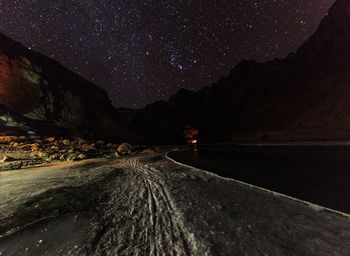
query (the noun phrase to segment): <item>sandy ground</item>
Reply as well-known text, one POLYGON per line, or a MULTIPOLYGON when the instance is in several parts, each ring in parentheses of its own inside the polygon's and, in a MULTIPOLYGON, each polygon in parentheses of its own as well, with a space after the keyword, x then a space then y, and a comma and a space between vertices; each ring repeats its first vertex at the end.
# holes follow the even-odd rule
POLYGON ((204 171, 179 165, 165 158, 163 153, 121 158, 112 160, 102 159, 91 160, 74 163, 63 163, 52 166, 25 169, 0 173, 0 255, 203 255, 350 255, 350 219, 334 213, 317 209, 295 201, 268 193, 231 180, 222 178, 204 171))

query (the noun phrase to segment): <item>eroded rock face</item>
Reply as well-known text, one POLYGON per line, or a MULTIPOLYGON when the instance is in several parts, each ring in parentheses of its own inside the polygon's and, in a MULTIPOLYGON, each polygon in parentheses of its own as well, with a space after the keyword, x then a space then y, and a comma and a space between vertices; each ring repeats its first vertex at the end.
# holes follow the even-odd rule
POLYGON ((42 95, 40 91, 41 76, 34 71, 33 67, 31 67, 30 63, 26 58, 22 57, 18 60, 10 59, 6 54, 2 53, 0 56, 0 102, 6 106, 11 109, 15 109, 23 113, 30 112, 33 108, 41 106, 39 100, 42 95))
POLYGON ((176 94, 167 102, 160 102, 150 105, 134 114, 131 121, 134 126, 141 127, 147 136, 166 143, 183 141, 183 129, 187 126, 197 127, 200 132, 199 138, 201 142, 206 141, 215 141, 234 142, 239 141, 314 140, 329 140, 350 139, 350 0, 338 0, 331 9, 316 32, 295 54, 291 54, 283 60, 276 60, 265 63, 258 63, 254 61, 243 61, 234 68, 227 77, 221 79, 211 87, 205 88, 195 93, 183 90, 176 94))
POLYGON ((75 135, 87 136, 118 140, 129 139, 136 139, 137 136, 127 124, 112 105, 106 92, 75 74, 62 66, 53 60, 38 53, 31 51, 19 43, 12 40, 4 35, 0 34, 0 104, 8 110, 31 120, 42 122, 55 126, 60 127, 75 135))

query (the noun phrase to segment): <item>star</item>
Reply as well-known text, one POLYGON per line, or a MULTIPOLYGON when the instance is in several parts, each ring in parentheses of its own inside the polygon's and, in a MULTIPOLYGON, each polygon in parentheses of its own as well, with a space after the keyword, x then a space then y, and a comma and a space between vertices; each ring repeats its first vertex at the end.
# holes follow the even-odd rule
POLYGON ((0 31, 21 42, 29 48, 52 57, 78 74, 106 90, 115 106, 139 108, 154 101, 167 99, 182 87, 192 90, 196 90, 214 83, 219 78, 228 74, 234 65, 243 59, 254 59, 258 61, 266 61, 276 58, 281 58, 294 51, 316 30, 319 23, 335 0, 286 0, 204 1, 199 0, 177 1, 154 0, 140 1, 105 1, 101 0, 91 1, 82 0, 70 1, 25 1, 3 0, 0 4, 0 31))

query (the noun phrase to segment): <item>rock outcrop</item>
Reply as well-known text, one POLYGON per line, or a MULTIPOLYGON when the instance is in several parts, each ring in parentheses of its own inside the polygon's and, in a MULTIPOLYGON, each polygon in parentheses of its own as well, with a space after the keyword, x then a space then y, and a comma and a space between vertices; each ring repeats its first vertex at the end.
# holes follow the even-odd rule
POLYGON ((16 125, 19 130, 27 128, 36 132, 64 132, 74 135, 89 137, 97 137, 111 140, 130 140, 138 138, 111 103, 106 92, 65 68, 55 61, 45 56, 30 50, 4 35, 0 33, 0 100, 1 108, 0 125, 7 127, 8 121, 19 120, 16 125))
POLYGON ((243 61, 234 68, 227 77, 220 79, 214 86, 203 88, 197 92, 193 92, 182 89, 167 102, 157 102, 131 114, 130 124, 140 128, 147 136, 155 141, 168 143, 183 141, 183 131, 185 127, 192 126, 198 128, 200 132, 199 137, 200 141, 215 142, 259 141, 306 140, 337 140, 350 139, 350 1, 344 0, 338 0, 324 19, 315 34, 301 46, 297 52, 289 55, 283 60, 278 59, 265 63, 258 63, 254 61, 243 61))

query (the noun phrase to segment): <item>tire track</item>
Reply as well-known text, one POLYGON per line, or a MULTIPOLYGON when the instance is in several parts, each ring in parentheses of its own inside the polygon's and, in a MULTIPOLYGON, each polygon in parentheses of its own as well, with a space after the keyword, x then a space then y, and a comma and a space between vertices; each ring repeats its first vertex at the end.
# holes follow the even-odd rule
MULTIPOLYGON (((137 189, 133 188, 134 194, 142 194, 143 201, 147 205, 141 206, 134 199, 130 199, 130 203, 134 203, 140 208, 135 211, 144 210, 140 223, 133 223, 143 228, 142 231, 134 227, 133 230, 139 230, 139 234, 137 239, 134 237, 132 246, 136 247, 143 241, 144 245, 139 252, 143 255, 205 255, 200 252, 202 246, 199 246, 193 234, 190 233, 186 227, 181 213, 178 209, 167 188, 165 182, 161 173, 139 162, 139 158, 131 158, 123 162, 123 167, 131 169, 134 176, 134 181, 138 181, 137 189)), ((124 247, 124 251, 119 251, 120 254, 131 252, 124 247)))

